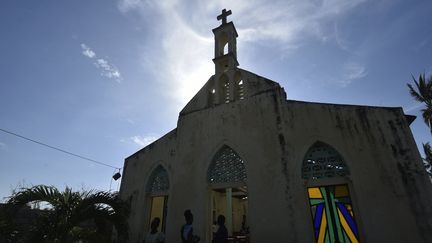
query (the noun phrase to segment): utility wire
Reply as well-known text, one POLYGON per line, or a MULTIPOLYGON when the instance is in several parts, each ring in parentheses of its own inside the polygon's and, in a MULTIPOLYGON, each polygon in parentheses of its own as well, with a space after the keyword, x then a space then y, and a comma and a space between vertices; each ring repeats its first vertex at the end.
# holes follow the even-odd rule
POLYGON ((67 154, 73 156, 89 161, 90 161, 97 164, 108 167, 120 170, 121 168, 110 165, 109 164, 94 160, 77 154, 67 151, 63 149, 46 144, 42 142, 37 141, 21 135, 17 134, 13 132, 8 131, 4 129, 0 128, 0 132, 1 131, 8 134, 24 139, 40 145, 56 150, 67 154))

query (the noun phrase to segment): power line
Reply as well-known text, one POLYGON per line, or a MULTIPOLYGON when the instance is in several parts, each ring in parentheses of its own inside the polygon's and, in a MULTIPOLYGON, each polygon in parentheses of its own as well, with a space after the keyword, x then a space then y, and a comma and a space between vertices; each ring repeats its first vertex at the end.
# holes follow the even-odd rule
POLYGON ((69 155, 77 157, 85 160, 90 161, 97 164, 108 167, 120 170, 121 168, 113 166, 109 164, 94 160, 84 156, 79 155, 75 153, 70 152, 60 148, 52 146, 36 140, 23 136, 13 132, 8 131, 4 129, 0 128, 0 131, 26 140, 55 150, 65 153, 69 155))

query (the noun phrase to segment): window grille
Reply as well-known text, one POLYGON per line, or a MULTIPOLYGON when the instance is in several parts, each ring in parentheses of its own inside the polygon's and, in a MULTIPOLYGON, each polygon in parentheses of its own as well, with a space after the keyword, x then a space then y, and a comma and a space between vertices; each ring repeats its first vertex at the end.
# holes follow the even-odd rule
POLYGON ((317 142, 309 149, 303 161, 302 170, 302 179, 314 179, 334 177, 343 177, 349 175, 349 170, 343 159, 337 151, 330 146, 321 142, 317 142))
POLYGON ((209 183, 221 183, 242 182, 246 182, 246 172, 244 162, 236 152, 228 146, 225 146, 219 150, 216 154, 209 168, 208 173, 208 179, 209 183))
POLYGON ((167 192, 169 189, 169 180, 167 171, 160 165, 152 172, 147 185, 147 192, 152 193, 160 193, 167 192))
POLYGON ((244 85, 243 80, 241 80, 237 83, 238 87, 237 91, 238 93, 238 98, 240 99, 244 99, 244 85))
POLYGON ((224 85, 225 93, 225 103, 229 103, 230 101, 230 84, 228 80, 224 85))

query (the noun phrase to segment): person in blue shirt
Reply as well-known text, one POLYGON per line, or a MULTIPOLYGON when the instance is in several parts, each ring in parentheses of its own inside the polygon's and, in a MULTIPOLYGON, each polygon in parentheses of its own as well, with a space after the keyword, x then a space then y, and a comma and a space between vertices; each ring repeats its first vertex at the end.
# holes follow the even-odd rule
POLYGON ((193 215, 191 212, 191 210, 186 210, 184 213, 186 224, 183 225, 181 229, 181 235, 182 243, 196 243, 200 241, 200 238, 196 235, 194 235, 193 230, 192 224, 193 222, 193 215))

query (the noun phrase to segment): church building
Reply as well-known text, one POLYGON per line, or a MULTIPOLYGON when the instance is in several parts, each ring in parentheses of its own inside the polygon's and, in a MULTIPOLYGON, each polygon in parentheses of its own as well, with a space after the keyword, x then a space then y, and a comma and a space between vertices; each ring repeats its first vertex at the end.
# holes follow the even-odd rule
POLYGON ((225 215, 230 242, 272 243, 345 242, 384 242, 399 243, 432 241, 432 185, 426 173, 409 125, 416 117, 405 115, 401 107, 381 107, 333 104, 288 100, 283 88, 276 82, 243 69, 239 68, 236 42, 238 34, 233 23, 226 20, 231 11, 224 10, 218 18, 222 24, 213 30, 215 43, 214 58, 215 72, 198 92, 179 113, 177 127, 154 142, 126 158, 120 192, 120 197, 130 203, 131 211, 129 218, 129 242, 141 243, 150 229, 150 221, 157 216, 162 220, 159 229, 166 235, 165 243, 181 243, 180 230, 185 221, 184 210, 192 211, 194 233, 200 237, 202 243, 211 243, 217 215, 225 215))

